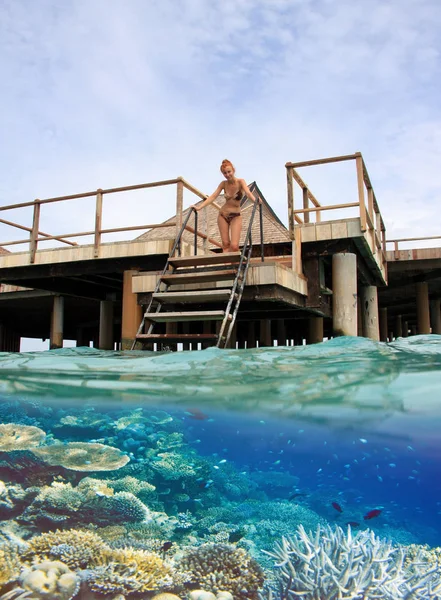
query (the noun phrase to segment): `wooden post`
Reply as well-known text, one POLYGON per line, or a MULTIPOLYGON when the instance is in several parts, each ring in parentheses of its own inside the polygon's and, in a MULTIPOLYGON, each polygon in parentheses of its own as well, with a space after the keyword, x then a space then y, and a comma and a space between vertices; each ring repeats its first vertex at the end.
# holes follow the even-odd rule
POLYGON ((184 187, 183 182, 181 176, 178 180, 177 185, 176 208, 176 237, 177 237, 182 227, 183 217, 182 219, 183 205, 183 193, 184 187))
POLYGON ((376 227, 376 224, 374 216, 374 195, 372 187, 368 187, 367 189, 368 205, 368 213, 370 217, 375 231, 376 227))
MULTIPOLYGON (((303 198, 303 207, 304 209, 308 209, 309 207, 308 188, 302 188, 303 198)), ((304 220, 305 224, 310 222, 310 214, 308 213, 304 213, 304 220)))
POLYGON ((114 350, 114 329, 113 325, 114 311, 114 305, 113 301, 107 300, 101 300, 100 305, 99 337, 99 348, 105 350, 114 350))
POLYGON ((268 319, 261 319, 260 322, 259 343, 259 347, 269 347, 273 345, 272 341, 271 330, 271 321, 268 319))
POLYGON ((409 334, 409 327, 407 319, 402 322, 402 334, 403 338, 407 338, 409 334))
POLYGON ((380 340, 378 304, 378 295, 376 286, 363 286, 361 289, 360 300, 361 308, 362 330, 362 336, 378 341, 380 340))
POLYGON ((417 330, 418 334, 430 334, 430 318, 429 307, 428 282, 418 282, 416 285, 416 292, 417 314, 417 330))
POLYGON ((355 254, 351 253, 337 253, 332 256, 333 305, 333 330, 334 336, 357 336, 357 258, 355 254))
POLYGON ((256 348, 256 333, 255 328, 256 322, 254 321, 250 321, 249 320, 248 325, 248 326, 247 349, 252 348, 256 348))
POLYGON ((41 205, 38 199, 36 199, 34 205, 33 218, 33 222, 30 239, 30 262, 32 265, 35 261, 35 258, 38 245, 39 219, 40 221, 40 209, 41 205))
POLYGON ((63 335, 64 313, 64 298, 61 296, 53 296, 53 305, 51 318, 50 341, 50 349, 55 349, 63 347, 63 335))
POLYGON ((276 321, 277 329, 277 345, 280 346, 286 346, 287 344, 287 338, 286 331, 285 322, 283 319, 279 319, 276 321))
POLYGON ((100 254, 101 234, 102 216, 103 193, 102 189, 97 189, 96 204, 95 226, 94 245, 94 258, 98 258, 100 254))
POLYGON ((314 344, 323 342, 324 332, 324 322, 323 317, 317 316, 312 316, 308 318, 308 325, 306 343, 309 344, 314 344))
POLYGON ((360 210, 360 219, 361 231, 366 231, 366 208, 365 203, 364 182, 363 165, 363 161, 361 153, 356 153, 356 164, 357 178, 358 194, 360 210))
POLYGON ((431 313, 431 324, 432 334, 441 334, 441 312, 440 308, 441 302, 440 298, 433 298, 430 303, 431 313))
POLYGON ((123 350, 130 350, 142 319, 142 307, 137 302, 137 294, 132 292, 132 277, 138 271, 128 270, 123 273, 123 287, 122 310, 122 323, 121 342, 123 350))
POLYGON ((289 235, 291 240, 292 246, 292 269, 295 273, 297 269, 296 250, 297 252, 295 241, 295 228, 294 205, 294 198, 293 175, 293 167, 286 167, 287 183, 288 205, 288 217, 289 235))
POLYGON ((394 334, 395 338, 403 337, 402 336, 402 315, 396 315, 395 322, 394 330, 394 334))
POLYGON ((380 341, 385 342, 387 342, 388 338, 388 311, 387 307, 383 307, 379 309, 380 331, 380 341))

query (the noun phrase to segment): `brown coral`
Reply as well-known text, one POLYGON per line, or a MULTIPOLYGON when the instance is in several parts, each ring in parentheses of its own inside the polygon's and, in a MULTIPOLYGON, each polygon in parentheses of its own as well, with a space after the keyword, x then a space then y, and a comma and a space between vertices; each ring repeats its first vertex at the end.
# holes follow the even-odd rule
POLYGON ((35 561, 56 560, 60 560, 71 569, 84 569, 99 564, 103 557, 110 549, 100 537, 93 532, 72 529, 63 531, 47 532, 30 539, 28 547, 24 555, 24 559, 35 561))
POLYGON ((9 424, 0 424, 0 451, 4 452, 8 452, 20 450, 27 450, 35 447, 42 443, 46 436, 45 432, 37 427, 11 423, 9 424))
POLYGON ((251 558, 245 550, 229 544, 204 544, 196 548, 188 550, 176 567, 181 571, 190 573, 192 583, 205 590, 210 591, 216 594, 221 591, 230 591, 235 600, 258 600, 258 591, 264 583, 263 571, 255 560, 251 558))
POLYGON ((0 545, 0 587, 11 581, 15 581, 18 577, 22 565, 19 553, 18 546, 9 542, 7 542, 0 545))
POLYGON ((65 444, 56 444, 33 449, 32 451, 35 455, 46 463, 52 466, 61 466, 67 469, 78 471, 102 471, 117 470, 125 465, 129 462, 130 458, 118 449, 113 447, 98 443, 80 442, 70 442, 65 444))

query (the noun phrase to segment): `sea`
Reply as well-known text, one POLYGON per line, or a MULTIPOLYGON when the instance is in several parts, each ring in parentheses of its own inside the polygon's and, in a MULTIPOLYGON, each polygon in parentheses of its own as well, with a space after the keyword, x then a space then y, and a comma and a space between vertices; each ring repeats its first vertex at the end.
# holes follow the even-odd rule
POLYGON ((387 344, 362 338, 340 337, 317 345, 233 350, 210 349, 183 352, 103 351, 90 348, 69 348, 44 352, 0 353, 0 598, 142 598, 208 600, 363 598, 441 598, 439 559, 441 555, 441 335, 404 337, 387 344), (356 544, 362 558, 351 566, 354 586, 348 586, 348 560, 328 552, 335 573, 344 571, 338 588, 321 578, 328 567, 322 559, 319 577, 306 581, 319 547, 327 549, 338 537, 340 548, 356 544), (361 589, 365 584, 355 565, 365 561, 386 563, 393 556, 395 587, 371 592, 361 589), (406 575, 397 583, 397 556, 420 556, 423 551, 425 564, 435 566, 412 597, 405 594, 419 580, 406 575), (156 559, 167 576, 145 575, 147 555, 156 559), (55 582, 46 594, 34 571, 55 582), (63 572, 76 581, 66 592, 60 584, 63 572), (380 547, 388 551, 379 560, 374 556, 380 547))

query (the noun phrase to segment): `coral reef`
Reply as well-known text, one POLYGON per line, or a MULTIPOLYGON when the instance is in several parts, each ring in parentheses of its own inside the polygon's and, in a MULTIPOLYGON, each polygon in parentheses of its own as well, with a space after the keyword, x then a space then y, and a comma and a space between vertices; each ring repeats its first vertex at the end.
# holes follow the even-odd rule
POLYGON ((11 542, 7 542, 0 545, 0 586, 2 586, 9 582, 16 580, 20 572, 21 566, 21 559, 19 553, 19 547, 11 542))
POLYGON ((7 424, 0 424, 0 452, 9 452, 21 450, 27 450, 40 445, 44 440, 46 436, 45 432, 36 426, 24 425, 13 423, 7 424))
POLYGON ((151 464, 153 469, 161 475, 165 480, 177 480, 185 478, 195 478, 199 476, 193 465, 189 463, 188 459, 183 455, 172 452, 165 452, 157 454, 157 460, 151 464))
POLYGON ((20 583, 23 590, 32 592, 32 598, 37 600, 50 598, 52 600, 70 600, 77 594, 80 584, 80 579, 77 574, 73 573, 66 565, 59 561, 44 561, 23 570, 20 576, 20 583))
MULTIPOLYGON (((434 598, 441 593, 441 580, 437 567, 424 570, 413 561, 414 573, 404 568, 405 549, 401 548, 394 548, 391 543, 376 537, 372 531, 360 531, 354 537, 349 526, 346 535, 340 527, 317 528, 316 532, 307 534, 304 528, 300 525, 295 536, 290 538, 283 538, 277 543, 273 552, 269 553, 275 560, 275 567, 282 592, 280 598, 285 598, 301 596, 304 600, 319 600, 323 598, 329 600, 361 598, 381 598, 385 600, 396 600, 400 598, 434 598)), ((273 597, 270 590, 268 597, 273 597)))
POLYGON ((188 550, 178 562, 177 567, 180 571, 190 573, 191 583, 198 585, 202 588, 213 593, 224 591, 230 592, 236 600, 253 600, 258 598, 258 591, 264 583, 263 571, 255 560, 251 558, 245 550, 229 544, 214 544, 210 543, 188 550))
POLYGON ((32 449, 33 454, 51 466, 61 466, 67 469, 78 471, 104 471, 117 470, 124 466, 129 462, 130 458, 118 449, 113 447, 98 443, 84 442, 69 442, 65 444, 59 443, 34 449, 32 449))

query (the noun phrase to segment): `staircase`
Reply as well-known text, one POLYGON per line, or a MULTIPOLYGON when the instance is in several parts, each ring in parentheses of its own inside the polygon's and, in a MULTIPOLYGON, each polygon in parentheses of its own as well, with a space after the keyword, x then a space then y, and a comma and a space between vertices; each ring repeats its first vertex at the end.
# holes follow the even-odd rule
MULTIPOLYGON (((189 211, 159 279, 136 335, 132 348, 138 343, 142 345, 156 343, 161 344, 165 347, 170 344, 192 342, 224 348, 228 347, 245 285, 247 273, 251 257, 252 245, 251 229, 257 207, 260 206, 260 222, 262 235, 262 205, 254 203, 243 247, 241 252, 197 255, 197 238, 195 233, 195 255, 182 257, 180 250, 182 235, 194 210, 189 211), (187 323, 217 321, 216 333, 163 333, 155 332, 155 326, 159 323, 187 323)), ((194 227, 197 232, 197 219, 194 227)))

